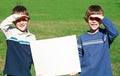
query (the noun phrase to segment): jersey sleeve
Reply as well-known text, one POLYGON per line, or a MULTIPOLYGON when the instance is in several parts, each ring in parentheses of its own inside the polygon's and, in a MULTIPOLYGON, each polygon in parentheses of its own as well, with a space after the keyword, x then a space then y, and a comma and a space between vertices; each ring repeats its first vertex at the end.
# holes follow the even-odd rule
POLYGON ((106 30, 107 30, 107 34, 109 38, 109 39, 111 43, 114 39, 114 38, 118 36, 118 32, 115 26, 111 21, 111 20, 105 17, 104 17, 102 21, 103 25, 104 25, 106 30))
POLYGON ((6 35, 6 34, 10 28, 11 28, 13 27, 9 25, 12 25, 13 21, 14 21, 19 18, 20 15, 14 14, 9 16, 1 22, 0 27, 0 28, 5 35, 6 35))
POLYGON ((80 59, 80 63, 82 61, 83 51, 82 46, 82 42, 80 37, 77 41, 78 46, 78 50, 80 59))

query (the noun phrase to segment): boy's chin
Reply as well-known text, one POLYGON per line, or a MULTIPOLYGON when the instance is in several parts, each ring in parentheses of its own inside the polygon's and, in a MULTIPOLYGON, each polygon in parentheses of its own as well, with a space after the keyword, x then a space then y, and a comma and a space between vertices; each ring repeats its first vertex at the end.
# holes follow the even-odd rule
POLYGON ((26 32, 26 30, 21 30, 22 32, 26 32))
POLYGON ((22 32, 26 32, 26 29, 18 29, 22 32))

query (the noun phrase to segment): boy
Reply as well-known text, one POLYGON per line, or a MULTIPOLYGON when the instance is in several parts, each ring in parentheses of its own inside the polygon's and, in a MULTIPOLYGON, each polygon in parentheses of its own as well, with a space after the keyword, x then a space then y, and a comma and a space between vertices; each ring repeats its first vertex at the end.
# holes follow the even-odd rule
POLYGON ((6 76, 31 76, 30 70, 32 62, 32 58, 31 53, 29 42, 33 40, 36 40, 35 36, 32 34, 27 30, 28 22, 30 18, 29 13, 27 11, 26 7, 25 7, 21 5, 18 5, 14 7, 12 11, 12 15, 11 15, 4 20, 0 25, 0 27, 6 38, 7 46, 6 60, 5 65, 4 71, 3 73, 8 75, 6 76), (14 27, 9 25, 12 25, 12 23, 16 26, 14 27))
POLYGON ((104 17, 104 13, 102 9, 99 5, 91 5, 86 12, 85 17, 84 17, 90 28, 85 34, 81 35, 79 39, 78 40, 78 47, 79 53, 81 64, 81 71, 80 76, 112 76, 112 73, 111 64, 109 52, 110 46, 113 41, 118 34, 118 32, 115 27, 114 25, 108 18, 104 17), (100 25, 103 24, 105 28, 104 29, 100 28, 100 25))

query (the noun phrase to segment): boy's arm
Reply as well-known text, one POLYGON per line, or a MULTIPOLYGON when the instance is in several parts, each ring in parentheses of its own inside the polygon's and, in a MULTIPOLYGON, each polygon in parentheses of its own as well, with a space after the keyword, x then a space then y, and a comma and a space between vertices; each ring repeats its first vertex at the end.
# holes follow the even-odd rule
POLYGON ((19 15, 15 14, 14 14, 12 15, 11 15, 4 20, 2 22, 0 25, 1 30, 4 32, 8 30, 10 26, 13 22, 14 21, 18 18, 19 18, 19 15))
POLYGON ((78 50, 80 61, 81 64, 83 54, 82 45, 81 38, 82 37, 78 38, 77 42, 78 46, 78 50))
POLYGON ((111 43, 114 39, 114 38, 118 36, 118 32, 115 26, 111 21, 112 20, 107 19, 109 18, 104 17, 102 20, 103 25, 104 25, 106 30, 107 30, 110 41, 111 43))
POLYGON ((96 17, 102 20, 103 25, 104 25, 106 30, 108 31, 108 35, 110 39, 111 43, 114 39, 118 34, 118 32, 115 26, 111 21, 111 20, 107 18, 102 15, 91 15, 91 17, 96 17))

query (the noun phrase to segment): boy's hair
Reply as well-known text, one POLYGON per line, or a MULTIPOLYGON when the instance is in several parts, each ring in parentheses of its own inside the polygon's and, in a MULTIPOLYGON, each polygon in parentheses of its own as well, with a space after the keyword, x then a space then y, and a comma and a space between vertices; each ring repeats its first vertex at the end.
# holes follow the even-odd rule
POLYGON ((92 5, 89 7, 88 8, 84 17, 85 21, 87 22, 90 15, 95 14, 97 14, 104 15, 104 11, 102 9, 99 5, 92 5))
POLYGON ((17 14, 22 13, 23 15, 27 15, 29 17, 28 20, 30 19, 29 13, 27 12, 27 8, 26 7, 21 5, 19 5, 15 6, 12 10, 12 14, 17 14))

